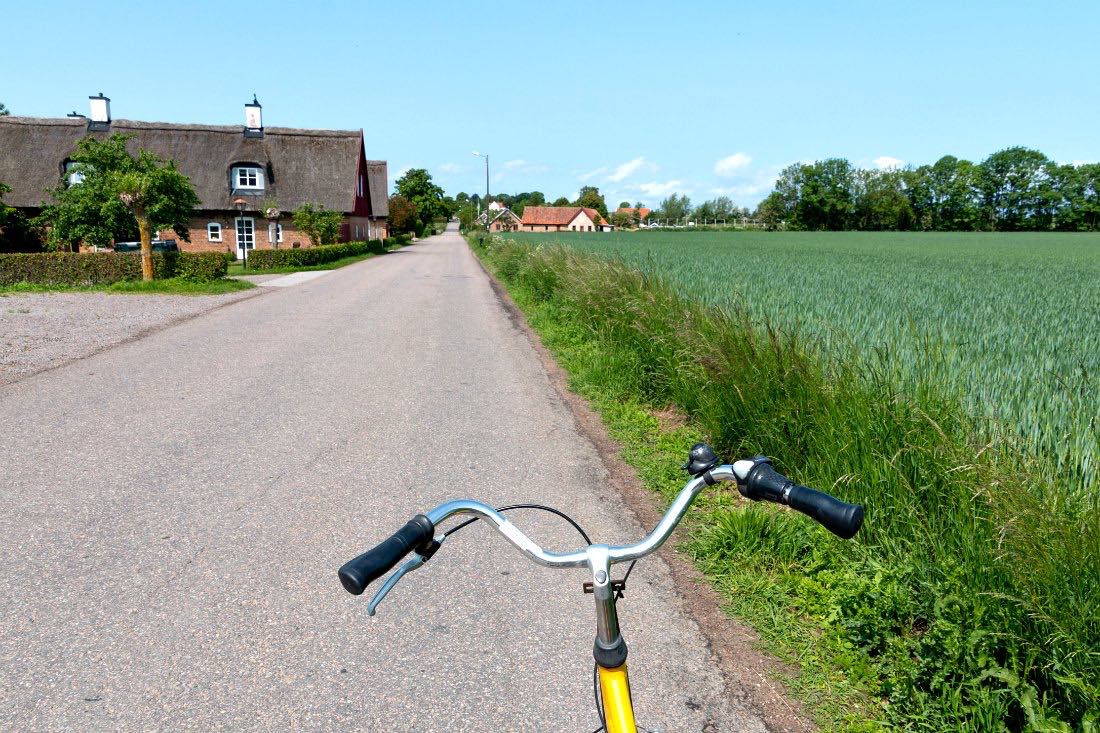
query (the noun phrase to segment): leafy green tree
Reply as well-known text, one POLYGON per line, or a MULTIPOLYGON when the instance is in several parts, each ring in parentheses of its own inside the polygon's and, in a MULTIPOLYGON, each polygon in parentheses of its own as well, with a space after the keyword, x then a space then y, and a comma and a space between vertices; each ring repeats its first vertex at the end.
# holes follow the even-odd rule
POLYGON ((552 202, 552 206, 556 207, 560 207, 569 206, 570 202, 567 197, 561 196, 552 202))
POLYGON ((693 213, 696 221, 698 224, 715 223, 716 216, 711 201, 705 201, 696 207, 693 213))
POLYGON ((628 201, 621 201, 618 206, 617 208, 620 209, 627 209, 632 208, 630 202, 628 201))
POLYGON ((718 220, 727 222, 732 219, 739 218, 739 212, 732 199, 727 196, 718 196, 710 202, 715 218, 718 220))
POLYGON ((39 234, 24 215, 18 209, 5 205, 2 199, 4 194, 10 192, 11 188, 0 181, 0 252, 35 252, 41 249, 41 239, 39 234))
POLYGON ((854 183, 854 169, 846 159, 833 158, 801 166, 800 174, 800 194, 794 217, 799 229, 840 231, 850 228, 855 208, 854 183))
POLYGON ((10 115, 10 112, 4 103, 0 102, 0 116, 6 116, 10 115))
POLYGON ((443 201, 444 190, 433 182, 431 176, 426 169, 409 169, 395 184, 396 192, 415 205, 417 220, 422 228, 430 226, 436 219, 445 218, 446 214, 443 201))
POLYGON ((1054 228, 1060 231, 1100 231, 1100 164, 1085 164, 1077 166, 1072 165, 1052 166, 1048 168, 1052 186, 1058 195, 1054 224, 1054 228))
POLYGON ((590 186, 585 186, 580 189, 578 196, 574 206, 596 209, 605 219, 608 215, 608 209, 604 197, 600 193, 598 187, 590 186))
POLYGON ((458 206, 463 206, 470 202, 470 196, 465 192, 459 192, 455 197, 455 201, 458 206))
MULTIPOLYGON (((610 223, 619 229, 630 228, 634 227, 636 224, 634 216, 627 211, 616 210, 615 212, 612 212, 610 219, 610 223)), ((618 207, 621 209, 624 207, 618 207)))
POLYGON ((1052 187, 1048 169, 1053 162, 1039 151, 1021 147, 1012 147, 992 154, 980 164, 980 187, 983 197, 983 210, 990 228, 1001 231, 1045 230, 1052 226, 1056 196, 1052 187))
POLYGON ((308 236, 313 246, 319 246, 333 244, 337 242, 344 216, 341 212, 328 210, 322 205, 315 206, 310 203, 303 203, 292 215, 294 226, 308 236))
MULTIPOLYGON (((419 220, 418 215, 417 205, 401 194, 395 194, 389 198, 389 223, 394 233, 402 233, 415 231, 419 220)), ((476 208, 467 204, 467 209, 476 208)))
POLYGON ((50 247, 67 246, 72 249, 83 242, 104 247, 119 239, 117 235, 132 233, 135 223, 141 240, 143 280, 152 280, 154 276, 152 261, 152 236, 159 230, 172 229, 182 240, 189 241, 188 225, 194 209, 200 202, 188 178, 177 170, 173 161, 166 161, 145 150, 140 150, 136 158, 127 151, 126 145, 131 136, 116 134, 103 141, 87 137, 78 142, 69 173, 51 193, 57 203, 45 205, 36 223, 50 226, 50 247), (69 177, 75 173, 80 179, 69 177))
POLYGON ((683 222, 692 212, 692 208, 690 200, 686 195, 678 195, 674 193, 664 199, 661 203, 656 213, 656 217, 662 220, 666 220, 670 223, 683 222))
POLYGON ((761 221, 767 230, 778 230, 785 229, 792 209, 780 191, 775 190, 760 202, 752 218, 761 221))
POLYGON ((982 219, 978 169, 972 162, 944 155, 935 164, 904 172, 905 188, 913 210, 916 228, 927 230, 971 231, 981 227, 982 219))
POLYGON ((855 210, 852 225, 855 229, 872 231, 893 230, 913 230, 916 220, 911 203, 905 191, 905 177, 901 171, 859 170, 854 173, 855 210))

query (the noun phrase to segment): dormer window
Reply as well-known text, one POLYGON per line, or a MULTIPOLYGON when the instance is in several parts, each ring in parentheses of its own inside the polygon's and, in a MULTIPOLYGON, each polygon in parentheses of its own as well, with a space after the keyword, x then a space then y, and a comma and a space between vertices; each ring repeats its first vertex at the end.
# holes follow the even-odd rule
POLYGON ((262 168, 251 166, 238 166, 233 169, 233 176, 234 188, 240 189, 264 190, 264 172, 262 168))
POLYGON ((83 182, 85 178, 84 173, 80 171, 76 162, 70 160, 65 162, 64 165, 65 176, 68 186, 73 186, 78 185, 83 182))

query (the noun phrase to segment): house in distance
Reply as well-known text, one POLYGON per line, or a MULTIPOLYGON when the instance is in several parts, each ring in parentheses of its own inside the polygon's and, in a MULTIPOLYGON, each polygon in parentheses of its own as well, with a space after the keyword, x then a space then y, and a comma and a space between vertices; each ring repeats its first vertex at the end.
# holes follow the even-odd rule
POLYGON ((574 207, 528 206, 524 208, 521 224, 522 231, 579 231, 583 232, 600 231, 612 231, 614 227, 596 210, 591 208, 574 207))
POLYGON ((494 201, 490 203, 485 211, 481 214, 475 222, 493 232, 502 232, 519 231, 521 226, 521 219, 512 211, 502 203, 494 201))
MULTIPOLYGON (((261 106, 255 98, 245 106, 245 126, 233 126, 112 120, 109 99, 101 94, 90 98, 90 117, 74 113, 62 118, 0 117, 0 180, 12 187, 4 202, 36 216, 52 189, 64 178, 67 185, 79 185, 78 173, 68 174, 77 141, 89 134, 101 140, 116 132, 132 136, 127 147, 135 155, 140 148, 175 162, 178 169, 189 178, 200 201, 189 224, 190 242, 178 242, 182 250, 235 252, 240 258, 248 248, 311 247, 309 237, 294 228, 291 213, 305 203, 342 213, 341 241, 379 239, 388 236, 388 181, 386 161, 367 159, 363 131, 323 130, 264 127, 261 106)), ((170 230, 158 236, 175 238, 170 230)))

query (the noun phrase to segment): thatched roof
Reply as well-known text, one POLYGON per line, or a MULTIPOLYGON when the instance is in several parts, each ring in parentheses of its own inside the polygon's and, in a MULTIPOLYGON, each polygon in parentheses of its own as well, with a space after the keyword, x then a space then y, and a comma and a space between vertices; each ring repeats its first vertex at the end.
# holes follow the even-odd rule
POLYGON ((379 160, 366 160, 370 204, 373 217, 381 218, 388 217, 388 181, 387 162, 379 160))
MULTIPOLYGON (((112 120, 109 133, 90 133, 101 139, 114 132, 134 135, 128 146, 133 153, 142 148, 174 162, 192 182, 204 210, 233 210, 232 200, 242 193, 230 190, 230 167, 239 163, 254 163, 268 170, 266 189, 256 197, 261 201, 273 200, 284 210, 292 210, 305 203, 321 204, 329 209, 349 213, 354 210, 359 162, 363 151, 362 131, 307 130, 275 127, 265 129, 263 138, 245 138, 241 127, 140 122, 127 120, 112 120)), ((58 184, 64 163, 75 149, 76 142, 88 134, 85 118, 48 118, 0 117, 0 179, 14 189, 3 198, 9 206, 37 207, 49 198, 45 192, 58 184)), ((386 216, 386 164, 375 160, 368 165, 368 183, 374 217, 386 216)))

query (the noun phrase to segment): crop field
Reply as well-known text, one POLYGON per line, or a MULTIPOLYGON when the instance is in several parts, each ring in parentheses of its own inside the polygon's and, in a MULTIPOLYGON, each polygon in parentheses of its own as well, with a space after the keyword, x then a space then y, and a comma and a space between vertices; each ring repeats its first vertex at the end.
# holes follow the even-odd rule
POLYGON ((560 242, 571 247, 613 256, 669 279, 685 292, 710 304, 746 309, 755 321, 796 329, 827 353, 843 356, 854 352, 876 368, 890 368, 909 386, 935 384, 955 392, 975 416, 991 420, 990 429, 1015 431, 1043 454, 1053 457, 1075 493, 1096 487, 1100 450, 1100 234, 821 233, 713 232, 625 232, 609 234, 515 234, 516 239, 529 242, 560 242))

